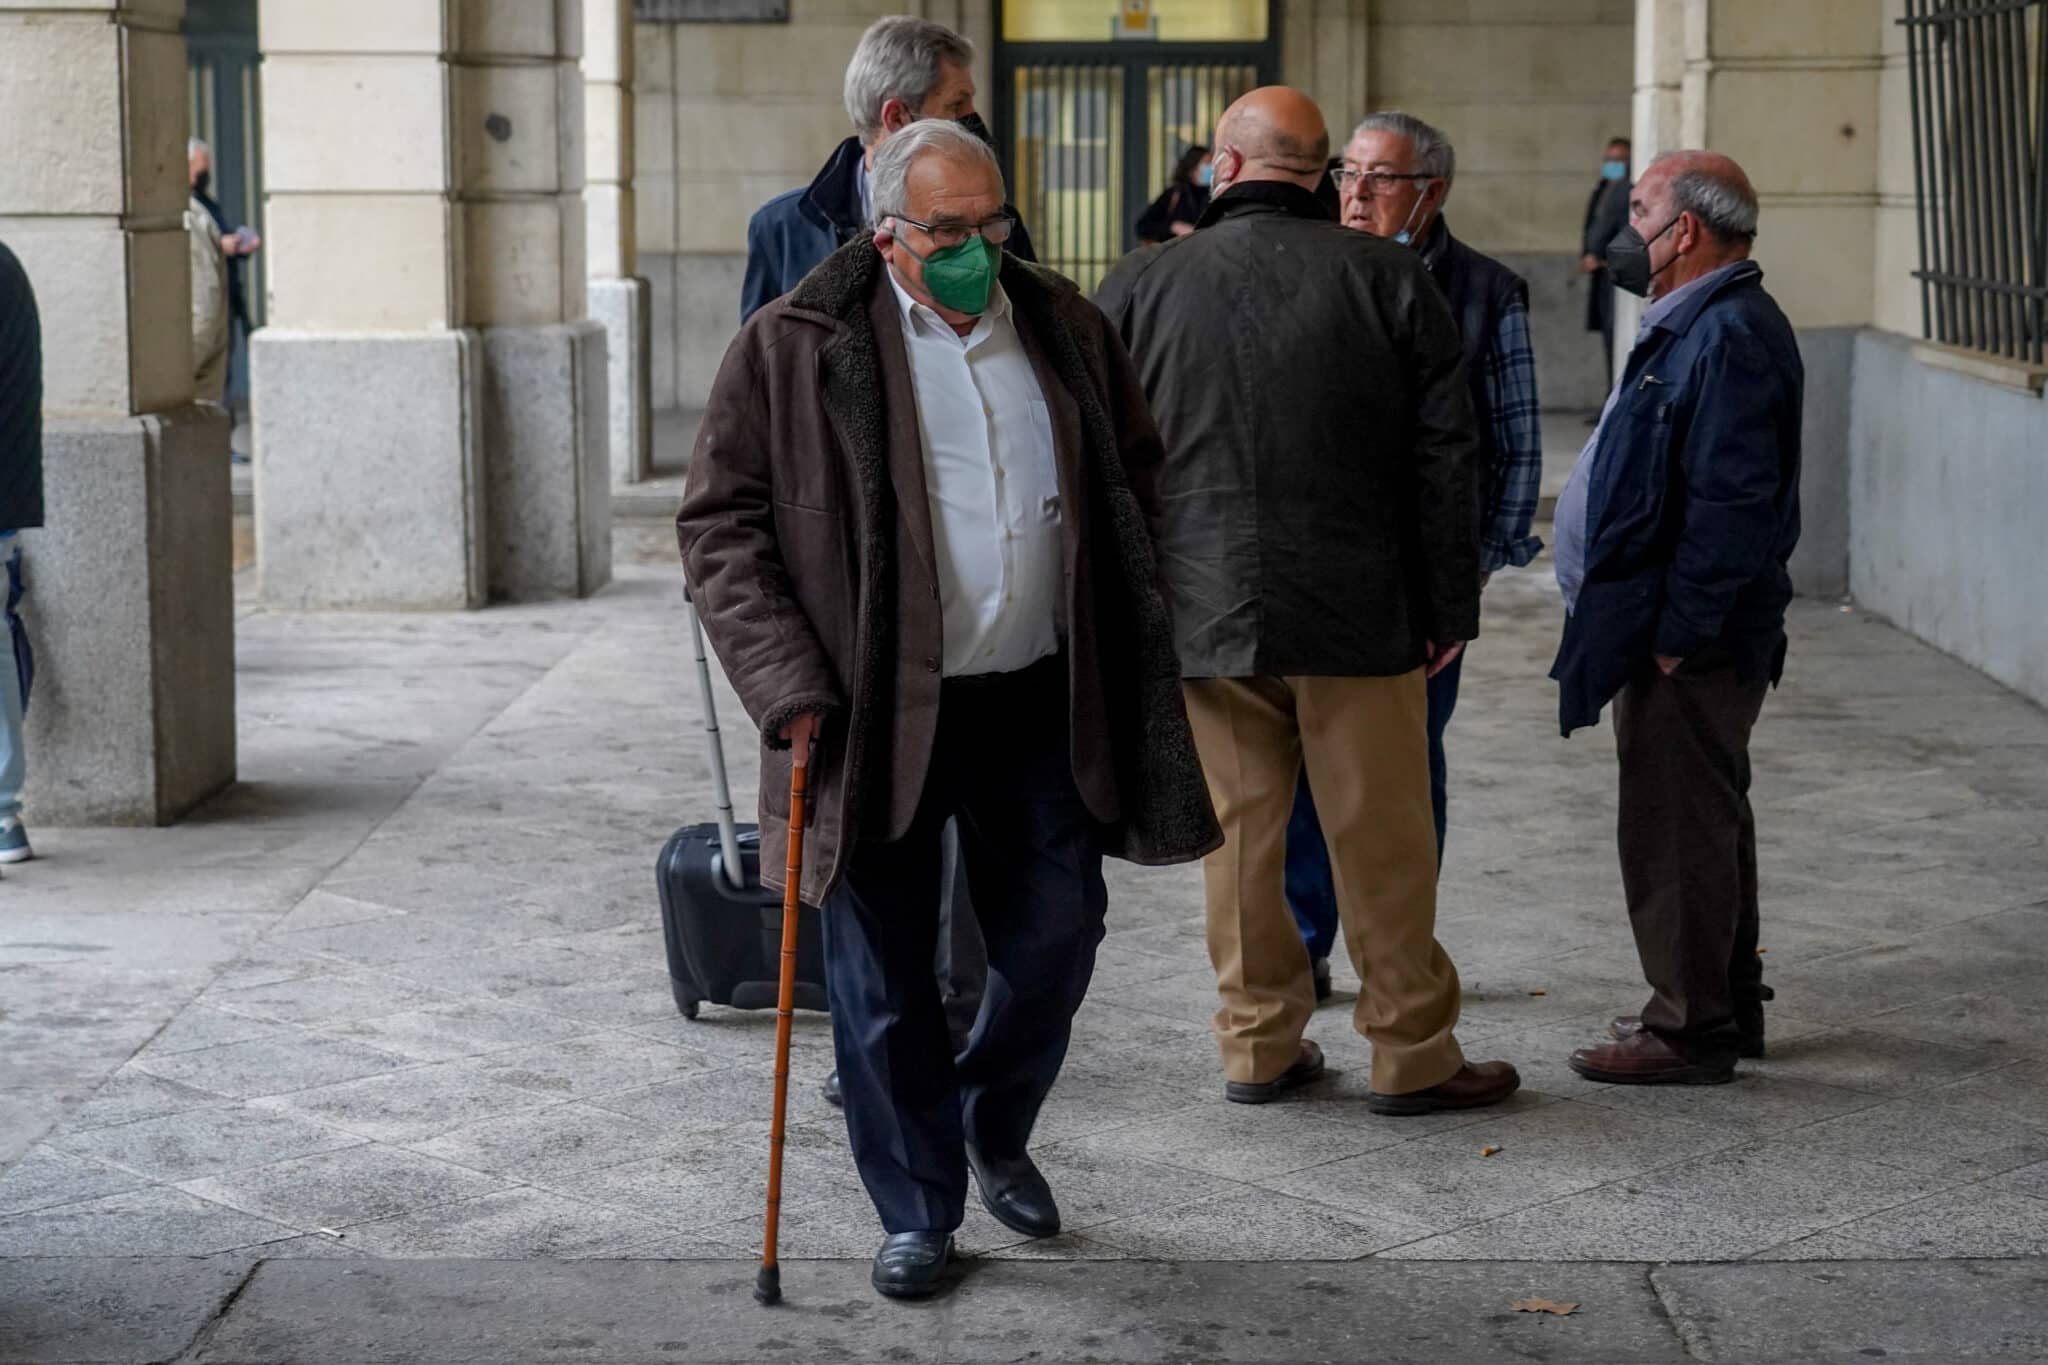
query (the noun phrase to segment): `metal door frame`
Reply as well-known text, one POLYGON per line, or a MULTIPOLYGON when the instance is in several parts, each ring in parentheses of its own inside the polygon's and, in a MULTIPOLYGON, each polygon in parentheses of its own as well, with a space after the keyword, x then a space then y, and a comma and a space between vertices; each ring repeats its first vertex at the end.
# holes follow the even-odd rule
POLYGON ((1146 70, 1157 65, 1251 66, 1262 85, 1278 82, 1281 51, 1281 7, 1277 0, 1268 0, 1267 37, 1261 42, 1162 42, 1143 40, 1028 42, 1003 40, 1005 0, 993 0, 995 47, 991 69, 995 87, 992 108, 1003 172, 1014 193, 1017 181, 1014 161, 1017 144, 1016 74, 1019 67, 1061 63, 1120 68, 1122 88, 1123 217, 1118 241, 1128 246, 1133 225, 1163 186, 1149 183, 1149 120, 1146 105, 1146 70))

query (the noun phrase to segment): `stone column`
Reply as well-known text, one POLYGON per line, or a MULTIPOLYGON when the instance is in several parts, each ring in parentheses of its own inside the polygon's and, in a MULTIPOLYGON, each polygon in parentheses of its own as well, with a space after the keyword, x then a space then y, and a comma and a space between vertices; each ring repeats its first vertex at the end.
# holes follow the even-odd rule
POLYGON ((270 325, 252 341, 257 556, 263 600, 284 607, 465 608, 485 599, 588 594, 609 577, 609 497, 603 329, 585 319, 580 9, 575 0, 440 1, 346 7, 263 0, 270 325))
POLYGON ((609 357, 609 440, 613 481, 623 484, 648 479, 652 464, 650 285, 636 274, 634 184, 633 33, 631 0, 584 0, 583 59, 587 178, 584 192, 587 226, 589 315, 605 327, 609 357))
POLYGON ((69 0, 60 8, 0 7, 0 127, 16 132, 0 165, 0 235, 22 260, 39 298, 44 362, 46 529, 22 534, 29 595, 23 610, 38 660, 27 722, 30 819, 47 823, 166 824, 232 781, 236 771, 228 420, 219 408, 194 405, 184 146, 188 128, 182 0, 69 0))

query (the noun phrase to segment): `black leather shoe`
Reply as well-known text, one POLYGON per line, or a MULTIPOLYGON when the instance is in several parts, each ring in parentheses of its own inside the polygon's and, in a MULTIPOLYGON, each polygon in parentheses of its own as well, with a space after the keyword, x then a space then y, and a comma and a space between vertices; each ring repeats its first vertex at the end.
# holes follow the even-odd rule
POLYGON ((893 1298, 910 1299, 928 1297, 938 1289, 952 1251, 952 1239, 949 1233, 935 1231, 917 1231, 887 1236, 874 1258, 870 1284, 882 1295, 893 1298))
POLYGON ((1315 1001, 1320 1004, 1329 1000, 1333 992, 1333 986, 1330 962, 1327 958, 1313 960, 1312 967, 1315 1001))
POLYGON ((1325 1074, 1325 1060, 1323 1052, 1315 1042, 1304 1040, 1300 1045, 1296 1062, 1278 1077, 1268 1082, 1226 1082, 1226 1099, 1231 1102, 1246 1104, 1263 1104, 1278 1098, 1287 1091, 1316 1081, 1325 1074))
POLYGON ((991 1215, 1007 1227, 1028 1237, 1050 1237, 1060 1231, 1060 1214, 1047 1181, 1028 1155, 1006 1160, 988 1159, 970 1143, 965 1150, 984 1206, 991 1215))
POLYGON ((836 1108, 843 1108, 844 1102, 836 1067, 824 1081, 821 1088, 823 1096, 828 1103, 836 1108))

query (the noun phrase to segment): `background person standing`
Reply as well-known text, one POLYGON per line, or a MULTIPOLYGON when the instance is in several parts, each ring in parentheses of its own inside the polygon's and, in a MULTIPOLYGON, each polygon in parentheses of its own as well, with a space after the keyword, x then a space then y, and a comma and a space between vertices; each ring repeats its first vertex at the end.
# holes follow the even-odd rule
MULTIPOLYGON (((1455 148, 1440 130, 1403 112, 1373 113, 1356 127, 1339 173, 1343 225, 1414 249, 1449 304, 1458 325, 1465 376, 1478 420, 1479 566, 1482 587, 1494 571, 1530 564, 1543 543, 1530 534, 1542 480, 1542 445, 1534 352, 1529 331, 1526 282, 1510 268, 1455 239, 1442 212, 1455 178, 1455 148)), ((1329 956, 1339 927, 1335 884, 1308 780, 1304 773, 1288 830, 1287 897, 1315 965, 1317 999, 1330 994, 1329 956)), ((1461 651, 1429 676, 1427 686, 1430 790, 1439 866, 1447 832, 1447 761, 1443 737, 1455 710, 1464 656, 1461 651)))
POLYGON ((1628 221, 1631 187, 1629 179, 1631 141, 1621 137, 1611 139, 1605 150, 1598 182, 1589 197, 1583 224, 1580 272, 1589 277, 1586 329, 1602 334, 1603 377, 1613 382, 1615 310, 1614 281, 1604 259, 1608 246, 1628 221))
POLYGON ((23 721, 32 672, 32 656, 19 608, 24 589, 18 531, 44 525, 41 434, 42 376, 39 315, 32 287, 16 256, 0 242, 0 565, 5 567, 0 583, 0 696, 0 865, 28 860, 33 854, 20 814, 26 772, 23 721))
POLYGON ((1803 370, 1795 335, 1749 256, 1758 221, 1757 196, 1740 167, 1724 155, 1692 150, 1659 157, 1634 189, 1630 221, 1607 252, 1618 286, 1651 299, 1625 369, 1559 499, 1555 523, 1557 580, 1569 614, 1551 676, 1559 682, 1562 733, 1592 724, 1613 700, 1620 782, 1618 844, 1629 918, 1652 995, 1640 1014, 1614 1019, 1609 1042, 1573 1053, 1571 1068, 1593 1081, 1636 1084, 1728 1082, 1738 1056, 1762 1056, 1764 1032, 1755 823, 1750 803, 1750 735, 1786 657, 1785 610, 1793 594, 1787 564, 1798 540, 1803 370))
POLYGON ((1435 938, 1436 880, 1425 735, 1425 669, 1452 658, 1478 631, 1476 436, 1453 317, 1414 252, 1332 222, 1315 196, 1327 173, 1328 139, 1320 111, 1300 90, 1269 86, 1242 97, 1220 120, 1213 146, 1218 191, 1195 234, 1124 259, 1104 282, 1100 301, 1133 352, 1165 444, 1159 543, 1191 722, 1226 844, 1204 861, 1207 937, 1221 1002, 1213 1021, 1230 1101, 1262 1104, 1323 1074, 1322 1050, 1302 1036, 1315 1007, 1310 960, 1284 900, 1286 823, 1305 764, 1333 850, 1340 917, 1364 989, 1353 1018, 1372 1046, 1370 1107, 1383 1114, 1414 1114, 1497 1103, 1520 1084, 1507 1063, 1467 1064, 1454 1033, 1461 1001, 1457 972, 1435 938))

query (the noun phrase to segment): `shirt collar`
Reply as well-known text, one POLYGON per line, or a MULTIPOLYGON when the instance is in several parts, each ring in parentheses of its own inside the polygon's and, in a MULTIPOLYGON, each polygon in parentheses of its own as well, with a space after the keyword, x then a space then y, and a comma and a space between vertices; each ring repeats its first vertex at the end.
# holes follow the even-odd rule
POLYGON ((1727 263, 1653 301, 1644 312, 1641 324, 1643 330, 1664 325, 1692 301, 1702 301, 1739 273, 1747 272, 1760 274, 1760 268, 1747 257, 1727 263))
POLYGON ((977 321, 975 328, 963 337, 931 308, 910 295, 893 269, 884 261, 883 270, 893 290, 906 329, 934 331, 954 340, 963 346, 970 346, 983 337, 998 323, 1007 319, 1010 312, 1010 302, 999 280, 993 287, 988 307, 977 321))

